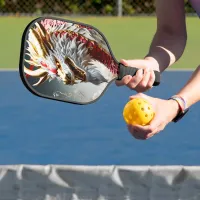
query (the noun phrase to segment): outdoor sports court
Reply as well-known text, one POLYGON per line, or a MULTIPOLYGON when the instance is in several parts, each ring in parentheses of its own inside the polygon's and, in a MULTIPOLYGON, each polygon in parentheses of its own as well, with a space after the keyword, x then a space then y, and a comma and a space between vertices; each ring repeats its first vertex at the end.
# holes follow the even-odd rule
MULTIPOLYGON (((194 105, 187 116, 177 124, 171 123, 163 132, 147 141, 143 141, 135 140, 128 132, 122 116, 122 110, 130 95, 135 94, 126 87, 116 87, 114 83, 110 86, 104 96, 95 103, 85 106, 72 105, 40 98, 33 95, 24 87, 20 79, 18 71, 21 36, 25 27, 34 17, 2 17, 0 20, 1 32, 0 43, 2 44, 1 53, 0 92, 1 90, 0 105, 1 109, 0 124, 0 164, 18 164, 22 163, 33 164, 46 164, 51 163, 59 164, 112 165, 116 164, 129 165, 137 165, 142 164, 149 165, 164 164, 169 165, 173 164, 194 165, 200 164, 199 155, 200 151, 199 142, 199 104, 194 105)), ((96 27, 105 34, 113 52, 117 59, 124 58, 140 58, 144 56, 148 48, 153 35, 156 21, 154 17, 129 17, 119 18, 111 17, 103 18, 87 17, 85 18, 71 18, 72 20, 87 23, 96 27)), ((167 98, 171 96, 181 88, 191 75, 193 68, 199 65, 199 39, 200 31, 195 27, 199 22, 198 18, 192 17, 187 17, 188 35, 187 47, 181 60, 173 66, 173 70, 179 70, 166 72, 162 76, 162 82, 160 86, 150 91, 149 94, 156 97, 167 98)))
MULTIPOLYGON (((186 116, 177 124, 171 123, 158 135, 146 141, 135 140, 129 133, 122 116, 122 111, 130 95, 136 93, 125 87, 116 87, 114 83, 110 85, 104 95, 95 103, 85 106, 74 105, 40 98, 33 95, 26 89, 21 81, 18 71, 21 39, 24 28, 34 18, 30 17, 0 17, 1 34, 0 41, 1 46, 0 75, 0 172, 0 199, 46 200, 89 199, 96 199, 97 195, 103 199, 110 199, 121 200, 126 197, 132 199, 149 199, 158 200, 160 196, 170 200, 199 200, 199 180, 196 178, 199 174, 200 161, 199 157, 200 151, 199 143, 200 139, 199 131, 200 107, 199 103, 193 106, 186 116), (181 165, 177 169, 176 165, 181 165), (165 165, 160 167, 157 165, 165 165)), ((121 18, 111 17, 84 17, 80 18, 68 18, 72 20, 90 24, 98 28, 106 37, 116 58, 134 59, 141 58, 146 54, 154 32, 156 22, 154 17, 125 17, 121 18)), ((166 99, 175 93, 186 83, 195 67, 199 65, 199 42, 200 30, 196 27, 200 19, 192 17, 187 17, 188 35, 187 47, 181 60, 168 71, 162 74, 162 81, 160 87, 155 87, 147 93, 152 96, 166 99)))
MULTIPOLYGON (((162 132, 158 135, 146 141, 135 140, 128 132, 122 116, 122 110, 130 95, 135 93, 124 87, 120 88, 116 87, 114 83, 110 86, 104 96, 95 103, 86 106, 72 105, 40 98, 35 96, 28 91, 20 81, 19 75, 17 71, 0 71, 0 89, 1 93, 0 108, 1 112, 0 123, 0 144, 1 148, 0 155, 0 164, 52 164, 87 165, 200 165, 199 157, 200 151, 199 142, 200 138, 198 121, 200 117, 198 110, 200 109, 199 103, 195 105, 181 122, 176 124, 172 123, 162 132)), ((163 74, 161 86, 157 88, 155 87, 149 94, 156 97, 167 98, 178 90, 184 84, 191 74, 191 71, 170 71, 163 74)))

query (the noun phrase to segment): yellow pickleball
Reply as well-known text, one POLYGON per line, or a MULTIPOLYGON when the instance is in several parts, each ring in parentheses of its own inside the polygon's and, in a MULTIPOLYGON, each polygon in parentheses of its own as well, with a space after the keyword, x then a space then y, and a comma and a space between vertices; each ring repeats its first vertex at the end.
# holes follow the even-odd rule
POLYGON ((144 126, 149 124, 153 118, 155 114, 153 107, 148 101, 142 98, 136 98, 134 99, 129 101, 125 106, 123 111, 123 115, 124 119, 127 124, 136 125, 140 125, 144 126))

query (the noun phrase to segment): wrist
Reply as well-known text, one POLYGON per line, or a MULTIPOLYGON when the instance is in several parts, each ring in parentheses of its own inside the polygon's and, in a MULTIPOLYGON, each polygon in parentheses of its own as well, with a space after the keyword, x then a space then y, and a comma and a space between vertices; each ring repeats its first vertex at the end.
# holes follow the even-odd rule
POLYGON ((171 107, 173 111, 173 112, 172 116, 171 121, 178 115, 181 110, 179 105, 178 102, 172 99, 169 99, 168 102, 169 102, 171 107))
POLYGON ((150 56, 146 57, 143 59, 146 60, 150 62, 151 63, 150 66, 151 67, 155 70, 160 72, 159 64, 157 60, 154 58, 150 56))
POLYGON ((176 59, 174 54, 170 51, 164 47, 162 46, 157 46, 153 47, 146 57, 146 58, 150 57, 155 59, 158 64, 159 70, 161 72, 162 72, 168 67, 177 61, 176 60, 176 59))
POLYGON ((174 117, 172 120, 173 122, 177 122, 178 121, 187 113, 189 109, 188 108, 187 103, 185 99, 179 95, 175 95, 171 97, 167 100, 170 101, 174 107, 173 106, 175 116, 174 117), (174 103, 172 103, 173 100, 174 103))

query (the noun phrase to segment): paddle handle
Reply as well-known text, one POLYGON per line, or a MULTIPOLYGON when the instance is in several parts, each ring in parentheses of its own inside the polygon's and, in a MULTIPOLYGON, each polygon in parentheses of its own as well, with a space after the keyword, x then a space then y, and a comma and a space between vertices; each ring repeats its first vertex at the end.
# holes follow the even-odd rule
MULTIPOLYGON (((133 67, 127 67, 120 63, 119 64, 119 71, 117 80, 121 80, 124 76, 128 75, 135 76, 137 71, 140 69, 133 67)), ((155 76, 155 80, 153 86, 158 86, 160 83, 160 72, 156 71, 154 71, 155 76)))

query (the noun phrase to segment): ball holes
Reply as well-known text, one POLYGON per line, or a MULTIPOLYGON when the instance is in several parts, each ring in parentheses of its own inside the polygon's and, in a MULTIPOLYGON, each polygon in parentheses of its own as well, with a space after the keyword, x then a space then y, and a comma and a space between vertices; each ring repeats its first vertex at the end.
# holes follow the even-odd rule
POLYGON ((145 117, 148 117, 148 114, 145 114, 145 117))
POLYGON ((142 106, 141 110, 144 111, 144 108, 142 106))

